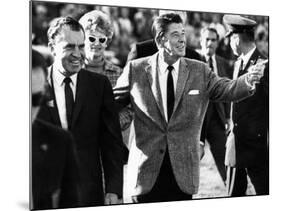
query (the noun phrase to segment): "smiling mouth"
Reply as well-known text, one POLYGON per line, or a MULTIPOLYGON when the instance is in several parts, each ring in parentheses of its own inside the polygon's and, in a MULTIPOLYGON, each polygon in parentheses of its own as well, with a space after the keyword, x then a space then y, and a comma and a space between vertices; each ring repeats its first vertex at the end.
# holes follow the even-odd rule
POLYGON ((72 63, 70 64, 75 65, 80 65, 81 64, 80 60, 74 60, 70 62, 72 63))
POLYGON ((184 50, 185 48, 185 46, 181 46, 177 47, 179 50, 184 50))

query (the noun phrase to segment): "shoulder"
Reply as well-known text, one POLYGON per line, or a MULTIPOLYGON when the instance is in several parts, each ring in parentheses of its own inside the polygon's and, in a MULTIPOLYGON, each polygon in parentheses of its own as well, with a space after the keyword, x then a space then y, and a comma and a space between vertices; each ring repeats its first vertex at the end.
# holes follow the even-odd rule
POLYGON ((143 47, 156 46, 156 45, 153 39, 148 40, 144 41, 143 41, 136 44, 136 47, 141 47, 142 48, 143 47))
POLYGON ((182 67, 182 65, 186 65, 186 67, 189 71, 191 73, 196 75, 197 76, 206 74, 209 70, 208 66, 203 62, 198 60, 186 58, 181 58, 182 67))
POLYGON ((108 78, 107 77, 101 74, 93 72, 91 72, 85 69, 81 69, 79 73, 78 78, 81 80, 89 80, 100 81, 104 81, 108 78))
POLYGON ((148 57, 144 57, 136 59, 129 61, 127 65, 130 65, 135 67, 137 66, 144 65, 148 64, 150 60, 152 57, 153 56, 146 56, 148 57))
POLYGON ((185 63, 190 66, 191 64, 191 66, 195 66, 198 67, 203 68, 207 67, 206 63, 203 62, 195 59, 186 58, 182 57, 181 60, 181 62, 185 63))

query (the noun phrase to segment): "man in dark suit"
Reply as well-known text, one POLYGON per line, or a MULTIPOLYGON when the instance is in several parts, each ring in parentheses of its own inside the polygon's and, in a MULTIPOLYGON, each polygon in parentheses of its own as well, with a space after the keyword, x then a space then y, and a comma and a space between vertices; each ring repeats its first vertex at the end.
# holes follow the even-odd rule
POLYGON ((199 141, 202 124, 209 100, 220 101, 238 100, 251 95, 252 84, 262 76, 257 72, 249 73, 234 81, 224 78, 220 78, 207 67, 204 63, 182 57, 185 55, 186 35, 182 20, 179 15, 172 13, 159 16, 155 19, 153 25, 153 32, 159 51, 151 56, 134 60, 128 62, 117 82, 114 91, 119 110, 130 103, 134 111, 133 127, 136 135, 132 137, 126 179, 127 184, 125 188, 128 194, 126 200, 137 202, 151 202, 185 200, 192 199, 192 195, 197 192, 199 184, 199 164, 200 150, 199 141))
MULTIPOLYGON (((210 102, 206 113, 201 133, 201 143, 204 143, 206 138, 208 142, 218 170, 221 177, 225 184, 226 178, 226 168, 224 163, 225 155, 226 134, 227 134, 229 128, 230 108, 230 103, 218 102, 210 102)), ((203 60, 207 63, 210 69, 216 74, 221 77, 231 78, 232 69, 227 61, 221 57, 216 54, 216 50, 218 46, 219 39, 219 35, 215 28, 206 27, 202 29, 201 34, 200 42, 201 46, 201 50, 200 52, 203 60)))
POLYGON ((74 143, 70 133, 52 125, 42 120, 36 118, 41 104, 44 98, 47 72, 43 56, 34 50, 32 52, 32 69, 31 73, 32 83, 31 89, 32 93, 32 106, 31 110, 32 118, 32 130, 31 153, 31 192, 30 209, 37 209, 66 208, 79 206, 79 199, 78 186, 79 182, 77 158, 75 152, 74 143))
POLYGON ((233 124, 232 131, 227 142, 226 163, 229 166, 228 171, 229 196, 245 196, 247 188, 247 175, 248 175, 255 189, 256 195, 264 195, 269 194, 269 163, 268 140, 269 108, 269 89, 268 85, 269 81, 269 72, 267 60, 256 48, 254 37, 254 30, 257 23, 250 19, 237 15, 224 15, 224 21, 230 29, 226 36, 230 36, 230 41, 231 47, 235 55, 239 56, 234 69, 233 79, 251 72, 253 68, 259 68, 265 73, 259 83, 255 84, 255 93, 249 98, 233 103, 232 108, 232 118, 233 124))
POLYGON ((51 51, 54 57, 54 64, 50 67, 48 80, 52 95, 46 106, 41 109, 40 116, 41 118, 72 132, 76 144, 79 163, 79 171, 81 178, 81 206, 91 206, 107 204, 116 204, 121 202, 123 181, 123 165, 126 161, 128 152, 122 140, 118 114, 115 107, 112 90, 109 80, 105 76, 82 69, 85 57, 84 46, 85 35, 82 26, 75 20, 69 17, 62 17, 56 19, 52 22, 48 31, 49 45, 51 51))

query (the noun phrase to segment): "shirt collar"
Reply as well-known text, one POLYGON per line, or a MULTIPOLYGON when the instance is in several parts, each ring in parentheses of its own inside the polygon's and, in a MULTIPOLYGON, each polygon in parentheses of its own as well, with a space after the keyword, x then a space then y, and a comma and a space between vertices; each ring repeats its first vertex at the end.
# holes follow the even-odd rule
MULTIPOLYGON (((167 67, 170 66, 166 63, 161 55, 159 55, 158 60, 160 74, 165 74, 166 72, 167 70, 168 72, 167 67)), ((173 64, 172 65, 174 68, 175 73, 178 74, 180 59, 180 58, 173 64)))
POLYGON ((207 63, 208 62, 210 58, 211 60, 212 58, 213 63, 215 60, 215 54, 214 54, 211 56, 206 55, 205 57, 207 63))
POLYGON ((246 54, 245 55, 243 54, 239 55, 241 56, 238 58, 243 60, 243 66, 247 64, 250 59, 250 58, 256 49, 256 47, 255 47, 252 49, 246 54))
MULTIPOLYGON (((54 82, 60 86, 61 86, 65 83, 62 81, 66 78, 65 77, 61 72, 61 70, 60 72, 58 68, 57 70, 54 70, 53 73, 53 78, 54 82)), ((71 80, 71 83, 75 86, 76 86, 77 80, 77 73, 74 74, 70 76, 71 80)))

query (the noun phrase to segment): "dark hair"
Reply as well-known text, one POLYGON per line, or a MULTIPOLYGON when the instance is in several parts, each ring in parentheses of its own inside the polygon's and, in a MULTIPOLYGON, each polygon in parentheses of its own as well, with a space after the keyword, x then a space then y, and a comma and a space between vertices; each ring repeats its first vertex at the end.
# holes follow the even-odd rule
POLYGON ((167 30, 168 26, 173 23, 183 23, 182 19, 181 19, 180 15, 173 13, 169 13, 161 15, 154 20, 152 27, 152 32, 155 39, 157 39, 162 36, 164 35, 167 30))
POLYGON ((43 69, 45 76, 47 75, 47 65, 44 57, 37 51, 33 49, 32 50, 32 70, 36 69, 34 68, 38 68, 38 67, 43 69))
POLYGON ((202 29, 201 32, 201 38, 203 34, 206 30, 207 31, 212 32, 216 34, 217 40, 218 42, 219 38, 219 35, 216 29, 212 27, 206 27, 202 29))
POLYGON ((67 16, 68 17, 63 17, 55 18, 50 24, 50 26, 47 33, 48 37, 48 41, 52 43, 54 42, 55 38, 60 32, 63 26, 68 26, 72 29, 70 30, 78 31, 82 30, 84 34, 84 30, 83 28, 78 21, 77 21, 71 17, 67 16))

